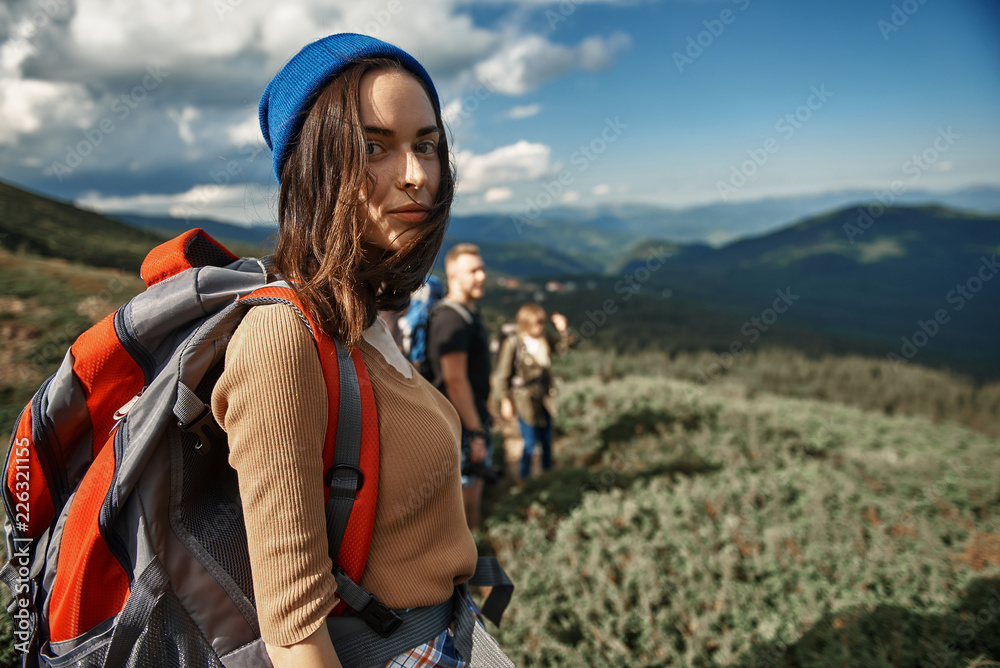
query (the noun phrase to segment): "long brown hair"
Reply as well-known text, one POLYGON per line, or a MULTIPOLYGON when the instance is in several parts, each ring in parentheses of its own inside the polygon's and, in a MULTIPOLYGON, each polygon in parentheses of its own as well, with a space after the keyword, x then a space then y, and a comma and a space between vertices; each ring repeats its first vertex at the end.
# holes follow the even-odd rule
POLYGON ((376 316, 378 310, 399 310, 407 305, 410 294, 422 284, 437 258, 448 222, 454 191, 454 178, 440 109, 435 108, 435 120, 441 130, 437 150, 442 172, 435 201, 406 244, 393 252, 364 244, 363 237, 367 221, 357 207, 363 194, 374 190, 374 181, 367 168, 366 137, 360 115, 360 81, 365 73, 377 70, 396 70, 410 74, 397 60, 381 59, 361 59, 344 69, 326 88, 320 91, 308 112, 296 142, 282 168, 278 211, 279 229, 275 258, 277 271, 294 284, 302 301, 325 332, 353 348, 376 316))

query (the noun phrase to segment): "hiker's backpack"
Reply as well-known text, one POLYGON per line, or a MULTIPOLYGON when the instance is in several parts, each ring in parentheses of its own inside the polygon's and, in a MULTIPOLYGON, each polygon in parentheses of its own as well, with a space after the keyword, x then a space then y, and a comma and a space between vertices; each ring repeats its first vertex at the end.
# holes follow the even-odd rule
MULTIPOLYGON (((505 322, 500 327, 499 336, 490 342, 491 361, 492 367, 496 368, 499 358, 500 352, 508 340, 516 338, 517 334, 517 326, 516 322, 505 322)), ((518 355, 515 352, 515 364, 518 355)))
POLYGON ((377 418, 373 393, 359 349, 349 353, 341 343, 321 333, 288 284, 273 279, 267 259, 237 258, 201 230, 192 230, 150 252, 141 268, 148 289, 78 337, 55 374, 45 381, 16 422, 5 467, 3 493, 8 561, 0 575, 11 590, 15 645, 25 666, 203 666, 232 668, 270 665, 258 624, 242 510, 235 471, 228 464, 227 440, 209 410, 211 391, 222 370, 227 344, 246 312, 255 304, 284 303, 295 309, 314 335, 328 389, 329 419, 323 454, 328 536, 341 602, 334 611, 350 631, 333 641, 344 666, 372 664, 411 641, 406 632, 429 632, 425 618, 410 623, 356 584, 364 571, 375 513, 379 463, 377 418))
POLYGON ((407 358, 425 378, 430 374, 427 365, 427 339, 429 315, 431 309, 442 299, 444 290, 441 280, 433 275, 429 275, 425 284, 412 294, 409 307, 405 314, 397 321, 402 335, 402 351, 407 358))

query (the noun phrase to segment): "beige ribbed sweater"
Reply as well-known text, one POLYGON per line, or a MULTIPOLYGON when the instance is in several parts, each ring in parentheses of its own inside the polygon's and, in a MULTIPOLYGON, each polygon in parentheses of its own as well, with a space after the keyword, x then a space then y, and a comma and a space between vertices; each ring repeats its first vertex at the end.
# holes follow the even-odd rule
MULTIPOLYGON (((255 596, 263 639, 269 644, 286 646, 302 640, 319 628, 338 600, 327 545, 321 458, 327 423, 327 395, 316 347, 303 321, 286 304, 253 307, 237 329, 227 350, 225 369, 211 397, 214 415, 229 437, 230 464, 237 470, 246 524, 255 596)), ((459 467, 459 419, 452 405, 416 372, 407 379, 366 339, 359 346, 372 383, 377 410, 380 445, 379 492, 369 558, 360 584, 392 608, 424 606, 441 602, 451 596, 454 585, 469 579, 475 569, 477 550, 464 518, 459 467)), ((365 339, 381 336, 385 327, 377 321, 365 339)))

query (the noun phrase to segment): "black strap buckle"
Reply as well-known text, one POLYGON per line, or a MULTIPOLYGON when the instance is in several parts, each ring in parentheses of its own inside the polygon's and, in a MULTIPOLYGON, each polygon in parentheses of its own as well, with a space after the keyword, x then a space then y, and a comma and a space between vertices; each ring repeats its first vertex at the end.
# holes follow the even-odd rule
POLYGON ((205 410, 191 423, 179 425, 182 430, 198 437, 199 442, 195 447, 196 451, 203 455, 208 454, 213 444, 226 443, 227 439, 226 435, 215 419, 211 409, 206 406, 205 410))
POLYGON ((358 614, 374 631, 383 637, 387 637, 394 633, 403 622, 402 618, 384 604, 378 600, 375 595, 371 595, 371 599, 368 603, 358 614))
POLYGON ((328 487, 332 486, 336 472, 340 469, 348 469, 356 474, 356 483, 354 492, 355 496, 362 488, 364 484, 364 475, 359 467, 343 463, 339 463, 333 465, 327 474, 326 483, 328 487))

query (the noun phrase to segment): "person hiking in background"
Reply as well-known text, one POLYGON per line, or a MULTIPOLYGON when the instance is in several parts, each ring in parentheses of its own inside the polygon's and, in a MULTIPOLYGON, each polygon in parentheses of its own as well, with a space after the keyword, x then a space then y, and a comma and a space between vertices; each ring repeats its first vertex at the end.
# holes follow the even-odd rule
POLYGON ((551 356, 564 352, 575 344, 567 326, 567 319, 562 314, 552 313, 551 320, 560 336, 552 338, 545 333, 546 311, 538 303, 528 303, 519 308, 516 318, 516 333, 506 338, 501 345, 495 370, 492 377, 493 401, 499 401, 501 416, 506 420, 517 419, 523 441, 520 474, 522 479, 530 477, 532 459, 536 446, 541 445, 541 464, 544 472, 552 468, 551 444, 552 440, 552 419, 555 412, 554 398, 555 390, 551 373, 551 356))
MULTIPOLYGON (((465 589, 454 590, 472 576, 477 562, 476 544, 465 523, 460 485, 459 414, 403 357, 376 312, 400 310, 427 275, 442 243, 455 189, 437 92, 423 66, 398 48, 367 36, 340 33, 307 45, 270 81, 261 101, 261 125, 280 185, 276 271, 294 287, 316 324, 364 359, 376 403, 379 446, 378 500, 368 559, 360 584, 390 608, 409 609, 455 601, 456 619, 476 607, 465 589)), ((230 463, 238 472, 261 635, 274 666, 340 666, 325 620, 342 595, 328 553, 321 457, 329 415, 327 381, 305 320, 284 304, 254 306, 237 329, 227 350, 225 368, 212 396, 212 411, 229 438, 230 463)), ((458 655, 453 627, 386 662, 386 666, 467 666, 470 659, 458 655)), ((475 432, 483 427, 463 409, 463 421, 475 432)), ((469 300, 482 280, 461 283, 469 300)), ((486 631, 472 623, 480 647, 486 631)))
POLYGON ((427 355, 432 382, 453 404, 461 419, 462 433, 462 488, 467 524, 470 529, 478 529, 484 479, 473 470, 488 466, 491 455, 489 444, 491 420, 488 406, 491 370, 488 334, 475 303, 484 296, 486 276, 484 264, 477 246, 465 242, 454 246, 446 255, 445 265, 448 288, 446 297, 435 305, 429 317, 427 335, 427 355))
POLYGON ((427 282, 411 295, 410 306, 397 320, 397 325, 401 340, 400 346, 403 353, 424 377, 430 379, 431 372, 427 358, 427 332, 430 310, 443 298, 444 286, 440 279, 433 275, 427 277, 427 282))

